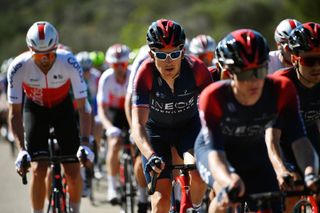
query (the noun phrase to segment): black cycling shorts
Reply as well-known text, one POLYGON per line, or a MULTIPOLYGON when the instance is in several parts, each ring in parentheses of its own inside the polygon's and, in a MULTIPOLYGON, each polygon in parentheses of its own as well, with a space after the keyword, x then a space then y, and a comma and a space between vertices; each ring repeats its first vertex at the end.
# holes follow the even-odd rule
POLYGON ((128 124, 124 109, 121 109, 109 107, 107 111, 108 116, 111 122, 114 126, 119 128, 120 129, 125 130, 129 130, 129 124, 128 124))
POLYGON ((32 158, 39 156, 48 156, 49 154, 48 148, 49 130, 50 126, 54 128, 55 138, 57 139, 60 149, 60 155, 74 155, 76 154, 80 144, 79 133, 75 113, 72 102, 70 96, 67 96, 65 100, 55 106, 51 108, 44 107, 37 104, 26 98, 24 103, 23 118, 25 134, 25 144, 28 152, 32 158))
MULTIPOLYGON (((175 128, 164 128, 156 127, 152 125, 147 125, 146 129, 149 137, 150 143, 157 156, 161 157, 164 162, 166 166, 157 179, 165 178, 172 179, 172 173, 169 168, 172 163, 171 147, 175 147, 179 155, 183 160, 183 154, 188 151, 193 153, 194 144, 201 127, 199 116, 198 115, 190 120, 185 122, 182 126, 178 126, 175 128)), ((147 163, 147 159, 143 156, 142 159, 144 171, 144 174, 148 183, 152 180, 151 179, 149 172, 146 172, 145 169, 147 163)))

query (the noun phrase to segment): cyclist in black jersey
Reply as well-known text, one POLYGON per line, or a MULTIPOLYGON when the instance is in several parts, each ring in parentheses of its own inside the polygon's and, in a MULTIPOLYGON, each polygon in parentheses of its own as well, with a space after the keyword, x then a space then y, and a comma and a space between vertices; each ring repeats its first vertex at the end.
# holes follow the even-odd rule
MULTIPOLYGON (((175 148, 185 163, 190 163, 194 162, 192 154, 195 139, 200 129, 200 122, 198 114, 197 99, 200 92, 208 85, 212 82, 209 72, 204 63, 195 57, 184 55, 185 34, 183 28, 176 22, 171 20, 161 19, 152 23, 147 32, 147 41, 150 48, 149 52, 151 59, 146 59, 140 67, 134 82, 132 118, 132 127, 134 140, 143 156, 143 163, 147 182, 150 182, 150 176, 153 172, 160 173, 156 188, 156 192, 151 196, 152 212, 168 212, 170 207, 171 173, 168 166, 172 163, 171 146, 175 148), (162 162, 159 166, 154 163, 158 161, 162 162)), ((195 208, 199 206, 206 189, 197 171, 191 171, 191 197, 195 208)))
MULTIPOLYGON (((229 72, 231 79, 214 83, 207 87, 201 94, 199 100, 199 108, 202 125, 202 130, 196 142, 195 149, 198 169, 203 180, 212 188, 215 184, 216 190, 220 194, 211 203, 209 212, 217 212, 224 211, 230 204, 227 194, 220 188, 237 189, 239 196, 246 194, 275 191, 279 191, 279 185, 287 171, 280 157, 278 142, 265 139, 265 135, 273 128, 274 122, 283 117, 288 120, 288 127, 291 132, 290 142, 296 146, 301 169, 309 174, 317 170, 312 148, 305 136, 304 126, 298 110, 298 102, 293 84, 289 80, 282 78, 267 77, 268 45, 262 35, 254 30, 246 29, 241 29, 232 32, 223 39, 215 52, 222 68, 229 72)), ((272 206, 273 212, 281 212, 279 202, 274 202, 272 206)), ((253 203, 247 202, 250 210, 255 211, 257 206, 253 203)), ((312 180, 306 183, 311 186, 312 180)))

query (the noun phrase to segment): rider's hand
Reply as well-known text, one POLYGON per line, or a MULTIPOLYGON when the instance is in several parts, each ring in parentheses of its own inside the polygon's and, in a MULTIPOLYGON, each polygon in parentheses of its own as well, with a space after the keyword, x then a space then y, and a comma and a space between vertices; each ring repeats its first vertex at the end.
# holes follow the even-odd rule
POLYGON ((232 206, 234 207, 238 205, 237 203, 233 203, 232 200, 233 199, 243 196, 245 192, 245 187, 244 183, 240 177, 236 173, 232 173, 231 176, 231 180, 227 187, 226 187, 218 193, 217 198, 216 196, 217 205, 219 209, 224 210, 228 207, 232 206))
POLYGON ((300 179, 299 173, 298 175, 296 172, 284 172, 284 173, 277 177, 279 185, 279 188, 283 191, 297 190, 295 185, 294 182, 300 179))
POLYGON ((159 174, 160 174, 163 169, 164 169, 165 165, 165 163, 161 160, 163 159, 159 157, 154 154, 149 158, 149 159, 147 163, 146 162, 146 166, 145 170, 150 173, 155 172, 159 174))
POLYGON ((95 155, 93 151, 88 147, 83 145, 80 145, 78 150, 77 152, 77 156, 79 160, 82 165, 86 164, 86 162, 83 162, 83 159, 84 157, 82 153, 83 151, 81 150, 84 150, 85 156, 86 154, 86 159, 90 161, 91 165, 94 161, 95 155))
POLYGON ((23 175, 23 174, 27 173, 30 166, 31 158, 28 152, 24 150, 21 150, 18 155, 15 162, 16 169, 19 175, 23 175), (26 157, 26 162, 23 162, 23 159, 25 155, 26 157))
POLYGON ((117 137, 121 136, 122 132, 121 129, 117 128, 119 127, 111 126, 113 127, 108 128, 106 132, 106 136, 109 137, 117 137))

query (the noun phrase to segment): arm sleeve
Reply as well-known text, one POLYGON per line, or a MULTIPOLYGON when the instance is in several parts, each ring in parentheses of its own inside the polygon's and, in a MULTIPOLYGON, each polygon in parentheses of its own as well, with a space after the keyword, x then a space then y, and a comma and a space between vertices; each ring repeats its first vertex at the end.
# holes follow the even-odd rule
POLYGON ((213 150, 220 150, 220 151, 224 150, 224 142, 223 140, 221 128, 219 124, 222 116, 222 112, 221 107, 218 100, 217 99, 217 95, 213 92, 214 86, 215 85, 211 85, 211 86, 205 89, 200 96, 199 101, 199 106, 200 116, 202 127, 202 132, 204 136, 205 143, 209 143, 211 144, 210 148, 213 150))
POLYGON ((150 91, 152 87, 152 67, 148 64, 144 63, 139 69, 137 73, 137 75, 134 81, 133 90, 132 103, 134 107, 149 107, 149 99, 150 91))
POLYGON ((296 89, 291 81, 287 78, 281 77, 281 83, 278 88, 279 96, 278 102, 279 118, 281 122, 278 124, 286 138, 286 141, 292 142, 299 138, 304 137, 306 134, 305 126, 300 113, 300 106, 299 99, 297 95, 296 89))
POLYGON ((84 81, 83 71, 80 65, 72 54, 69 54, 67 58, 67 63, 66 67, 69 71, 69 75, 71 82, 74 95, 75 99, 78 99, 87 97, 87 86, 85 80, 84 81))
POLYGON ((97 97, 97 103, 101 104, 101 103, 105 105, 105 104, 109 104, 109 92, 110 90, 108 86, 108 70, 102 74, 102 75, 99 80, 98 86, 97 97))
POLYGON ((11 104, 17 104, 22 103, 23 90, 22 86, 23 80, 23 62, 19 62, 16 60, 14 60, 10 65, 8 69, 7 75, 8 85, 7 91, 8 101, 11 104))

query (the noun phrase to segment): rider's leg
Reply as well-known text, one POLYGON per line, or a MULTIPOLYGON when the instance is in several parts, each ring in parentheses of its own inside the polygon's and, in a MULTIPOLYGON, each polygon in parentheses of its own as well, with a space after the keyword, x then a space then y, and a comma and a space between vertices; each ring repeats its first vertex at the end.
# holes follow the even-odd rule
MULTIPOLYGON (((190 189, 191 199, 194 206, 195 207, 200 207, 201 203, 206 191, 207 187, 207 186, 203 180, 202 180, 198 171, 199 170, 193 170, 191 171, 190 172, 190 189)), ((185 154, 184 152, 184 163, 187 164, 194 164, 195 162, 195 158, 190 153, 186 152, 185 154)))
POLYGON ((107 175, 108 183, 108 191, 107 200, 111 202, 114 202, 117 197, 117 189, 116 191, 117 185, 117 180, 118 182, 117 176, 119 173, 119 153, 121 145, 121 142, 122 138, 118 137, 109 137, 108 140, 108 150, 106 158, 107 175))
POLYGON ((39 212, 43 211, 46 192, 46 187, 45 180, 47 172, 48 167, 48 163, 44 162, 32 162, 31 165, 31 172, 32 176, 30 184, 31 189, 30 193, 31 199, 31 203, 33 211, 34 212, 39 212))
POLYGON ((81 175, 80 174, 80 164, 78 163, 65 163, 64 165, 63 163, 64 172, 67 179, 68 192, 70 196, 70 207, 74 210, 71 212, 75 213, 79 213, 81 197, 83 184, 81 175))
POLYGON ((171 188, 172 187, 170 179, 159 179, 158 178, 155 192, 151 197, 151 199, 152 213, 165 213, 169 212, 170 208, 171 188))

